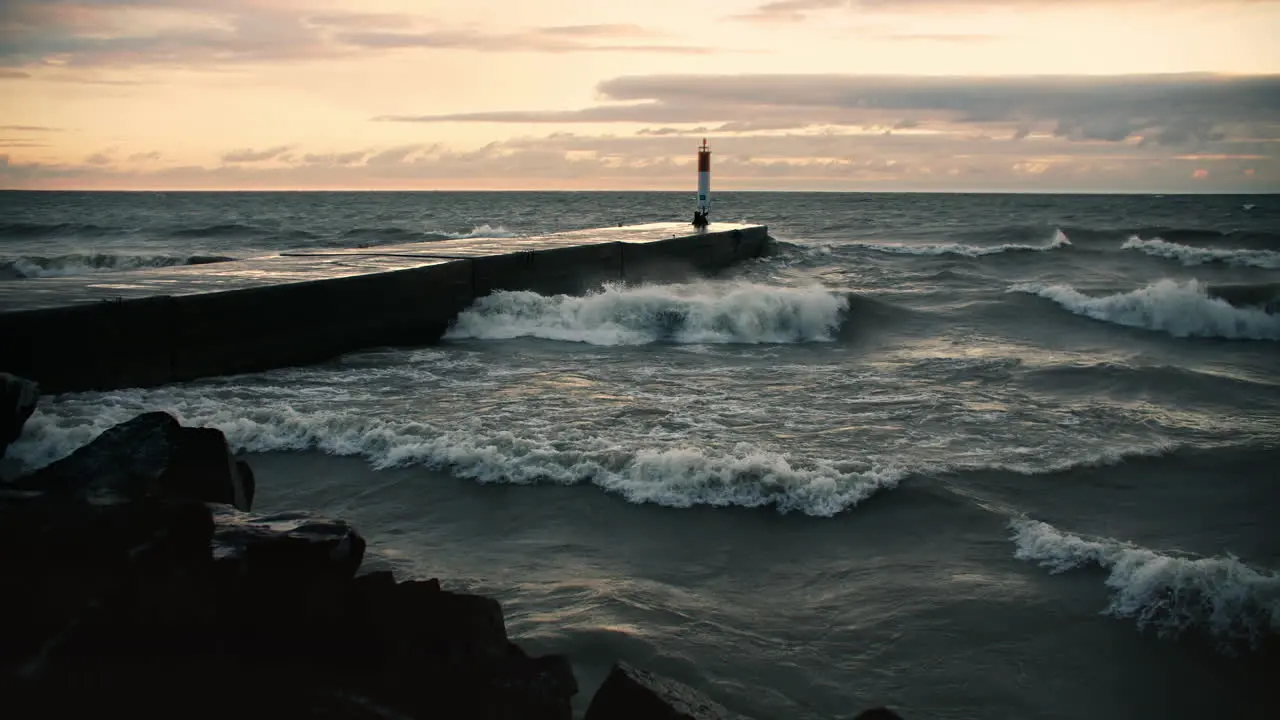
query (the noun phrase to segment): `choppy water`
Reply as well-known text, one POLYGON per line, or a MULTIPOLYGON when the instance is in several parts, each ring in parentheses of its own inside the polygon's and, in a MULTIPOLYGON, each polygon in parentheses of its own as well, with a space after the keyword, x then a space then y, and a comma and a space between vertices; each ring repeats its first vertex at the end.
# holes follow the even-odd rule
MULTIPOLYGON (((1276 717, 1276 639, 1280 632, 1280 197, 783 194, 721 194, 714 217, 769 224, 779 252, 710 280, 648 287, 606 287, 584 298, 504 293, 477 301, 437 347, 361 352, 322 365, 161 388, 47 397, 12 452, 29 467, 50 461, 137 412, 166 408, 185 422, 217 426, 255 460, 264 508, 307 506, 353 518, 372 540, 377 562, 502 597, 514 632, 535 650, 571 653, 588 698, 614 658, 633 659, 698 685, 731 707, 760 718, 831 718, 884 702, 918 717, 1015 718, 1276 717)), ((291 248, 526 234, 683 217, 691 203, 683 193, 0 194, 0 273, 12 279, 250 256, 291 248)))

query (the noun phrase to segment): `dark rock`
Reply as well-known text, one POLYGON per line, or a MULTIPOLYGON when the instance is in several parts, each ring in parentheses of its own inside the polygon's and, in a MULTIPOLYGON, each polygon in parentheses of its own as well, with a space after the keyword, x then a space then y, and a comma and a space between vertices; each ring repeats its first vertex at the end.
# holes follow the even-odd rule
POLYGON ((246 484, 243 470, 233 460, 222 432, 212 428, 185 428, 167 412, 144 413, 109 429, 70 455, 14 482, 17 487, 36 490, 60 497, 75 497, 94 504, 120 503, 143 497, 155 497, 225 503, 247 510, 251 501, 253 480, 251 471, 246 484))
POLYGON ((290 512, 267 515, 242 512, 226 504, 210 504, 215 526, 213 541, 213 554, 216 562, 235 566, 237 573, 248 576, 332 574, 350 582, 362 561, 367 541, 346 521, 330 519, 303 512, 290 512))
POLYGON ((881 707, 866 709, 853 718, 853 720, 903 720, 900 715, 887 708, 881 707))
POLYGON ((492 598, 443 591, 437 579, 425 581, 388 582, 389 573, 372 573, 357 580, 355 592, 364 630, 377 642, 384 657, 409 658, 453 665, 502 660, 509 655, 505 623, 500 604, 492 598))
POLYGON ((624 662, 618 662, 592 699, 583 720, 741 720, 738 716, 691 687, 678 682, 632 666, 624 662))
POLYGON ((207 502, 227 504, 244 511, 251 509, 253 479, 251 471, 246 474, 247 464, 233 459, 224 434, 219 430, 212 428, 183 428, 178 429, 177 443, 166 467, 157 480, 156 491, 164 495, 197 499, 207 502))
POLYGON ((250 466, 231 457, 221 431, 182 427, 167 413, 147 413, 110 429, 67 458, 0 489, 0 551, 6 559, 6 573, 0 574, 0 616, 13 619, 0 646, 0 689, 8 708, 19 707, 48 715, 125 714, 134 719, 171 717, 177 706, 185 717, 413 718, 466 716, 486 720, 572 720, 571 700, 579 688, 564 656, 531 657, 508 639, 501 605, 490 597, 445 591, 438 580, 397 582, 391 572, 358 573, 367 546, 363 537, 346 522, 303 513, 253 514, 232 506, 250 506, 255 484, 250 466))
POLYGON ((292 655, 306 655, 329 641, 323 628, 344 623, 349 611, 352 578, 360 566, 366 546, 364 538, 345 522, 297 512, 262 515, 241 512, 227 505, 210 504, 214 519, 213 555, 221 616, 226 631, 240 642, 260 643, 264 650, 292 655))
POLYGON ((116 425, 70 455, 16 481, 15 485, 36 489, 56 497, 75 498, 97 504, 119 503, 146 495, 167 468, 177 445, 180 425, 169 413, 154 412, 140 415, 127 422, 116 425))
POLYGON ((240 487, 247 502, 244 507, 237 506, 239 509, 247 511, 251 510, 256 488, 256 481, 252 470, 248 463, 243 461, 236 461, 235 466, 239 476, 240 487))
POLYGON ((174 588, 171 578, 177 571, 199 574, 211 559, 212 516, 203 504, 148 498, 122 503, 86 503, 54 496, 29 494, 0 504, 0 551, 6 556, 6 572, 0 575, 0 606, 5 617, 24 619, 9 626, 0 662, 35 663, 31 670, 36 673, 56 654, 74 654, 84 657, 114 656, 123 651, 117 640, 129 636, 127 647, 139 645, 131 629, 137 620, 148 623, 201 613, 205 604, 198 595, 159 591, 161 587, 174 588))
POLYGON ((0 457, 2 457, 10 444, 20 436, 24 425, 34 411, 39 397, 39 388, 35 382, 7 373, 0 373, 0 457))

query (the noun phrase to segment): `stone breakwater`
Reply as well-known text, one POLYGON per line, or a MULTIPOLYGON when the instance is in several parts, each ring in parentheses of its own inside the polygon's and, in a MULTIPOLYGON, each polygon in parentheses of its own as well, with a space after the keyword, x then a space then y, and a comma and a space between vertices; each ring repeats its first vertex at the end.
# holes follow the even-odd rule
MULTIPOLYGON (((303 512, 252 513, 256 482, 250 465, 234 457, 221 430, 184 426, 165 412, 150 412, 109 429, 69 456, 37 471, 0 483, 0 546, 8 568, 0 577, 0 610, 9 623, 0 650, 5 717, 71 717, 86 713, 143 718, 480 718, 486 720, 572 720, 571 700, 580 690, 566 656, 531 657, 507 636, 502 608, 493 598, 449 591, 437 580, 398 580, 389 572, 360 573, 366 539, 347 522, 303 512)), ((738 717, 694 689, 619 661, 592 699, 584 720, 715 719, 738 717)), ((6 443, 18 436, 35 403, 37 388, 21 378, 0 374, 0 422, 6 443)), ((856 716, 863 720, 895 719, 893 712, 879 707, 856 716)))

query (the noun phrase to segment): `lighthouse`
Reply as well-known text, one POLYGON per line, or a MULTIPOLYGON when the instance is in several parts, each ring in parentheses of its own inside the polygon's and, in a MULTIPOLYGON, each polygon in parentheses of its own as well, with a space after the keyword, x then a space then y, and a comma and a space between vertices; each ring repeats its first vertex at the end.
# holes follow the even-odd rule
POLYGON ((711 154, 705 137, 698 151, 698 185, 697 206, 694 214, 693 225, 700 229, 705 227, 709 224, 710 192, 710 160, 711 154))

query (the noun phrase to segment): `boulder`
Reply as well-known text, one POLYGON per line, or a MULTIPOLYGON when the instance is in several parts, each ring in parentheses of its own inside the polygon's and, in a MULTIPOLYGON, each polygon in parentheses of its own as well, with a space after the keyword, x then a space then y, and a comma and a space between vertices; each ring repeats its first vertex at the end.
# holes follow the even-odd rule
POLYGON ((865 710, 855 716, 853 720, 903 720, 900 715, 889 709, 884 707, 877 707, 865 710))
POLYGON ((74 654, 82 658, 110 657, 141 645, 133 627, 136 619, 149 623, 168 617, 190 615, 204 604, 199 595, 184 594, 180 600, 158 593, 155 578, 166 578, 162 584, 173 586, 169 579, 178 573, 198 573, 211 559, 212 516, 202 503, 145 498, 123 503, 88 503, 53 495, 28 492, 10 493, 0 505, 0 550, 6 558, 6 572, 0 575, 0 606, 5 617, 22 618, 22 622, 9 624, 0 663, 19 663, 35 674, 58 655, 74 654))
POLYGON ((199 499, 205 502, 227 504, 244 511, 250 511, 254 492, 254 478, 246 463, 236 461, 233 457, 224 434, 219 429, 199 427, 179 427, 176 443, 167 465, 158 478, 156 490, 161 494, 199 499))
POLYGON ((39 397, 39 388, 35 382, 7 373, 0 373, 0 457, 2 457, 10 444, 19 437, 25 423, 33 413, 39 397))
POLYGON ((355 593, 360 622, 371 638, 380 644, 380 656, 398 658, 397 663, 410 656, 451 665, 502 660, 510 654, 503 614, 499 602, 489 597, 443 591, 437 579, 396 583, 388 571, 363 576, 356 582, 355 593))
POLYGON ((696 690, 679 682, 632 666, 620 661, 615 664, 609 675, 594 696, 583 720, 740 720, 741 716, 733 713, 696 690))
POLYGON ((348 613, 352 579, 363 559, 367 541, 348 523, 297 511, 265 515, 240 512, 229 505, 209 504, 214 520, 212 550, 220 620, 228 644, 257 643, 261 650, 288 657, 307 656, 329 641, 329 631, 346 620, 348 613))
POLYGON ((120 503, 146 496, 231 504, 243 510, 250 509, 254 483, 252 473, 233 460, 222 432, 212 428, 183 428, 171 414, 152 411, 110 428, 72 454, 14 482, 17 487, 37 490, 64 498, 74 497, 96 504, 120 503))
POLYGON ((501 605, 492 598, 443 590, 437 580, 396 582, 390 572, 375 572, 356 579, 353 588, 353 612, 355 634, 362 646, 357 654, 370 660, 362 669, 367 672, 365 690, 411 717, 436 717, 449 707, 468 707, 473 717, 495 720, 571 720, 571 700, 578 690, 568 659, 558 655, 530 658, 507 638, 501 605))

